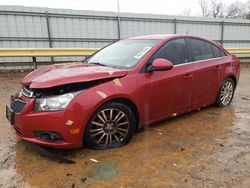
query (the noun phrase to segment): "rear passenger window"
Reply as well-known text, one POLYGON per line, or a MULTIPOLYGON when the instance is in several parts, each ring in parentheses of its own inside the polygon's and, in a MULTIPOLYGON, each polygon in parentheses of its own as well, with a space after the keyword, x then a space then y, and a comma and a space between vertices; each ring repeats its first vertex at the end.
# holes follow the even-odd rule
POLYGON ((174 65, 181 64, 188 62, 188 56, 187 47, 185 39, 176 39, 168 42, 154 55, 153 59, 161 58, 166 59, 172 62, 174 65))
POLYGON ((222 50, 217 47, 213 45, 212 44, 212 48, 214 55, 215 58, 225 56, 225 54, 222 50))
POLYGON ((210 59, 214 57, 212 49, 212 45, 209 43, 205 41, 197 39, 189 39, 189 41, 191 49, 193 56, 193 60, 196 61, 210 59))

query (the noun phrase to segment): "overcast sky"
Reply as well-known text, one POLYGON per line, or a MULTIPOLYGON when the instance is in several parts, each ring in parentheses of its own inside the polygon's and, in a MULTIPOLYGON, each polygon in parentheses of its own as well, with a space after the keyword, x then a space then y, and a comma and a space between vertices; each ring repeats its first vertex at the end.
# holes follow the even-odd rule
MULTIPOLYGON (((146 13, 166 14, 171 15, 181 15, 185 11, 190 10, 191 16, 199 16, 200 10, 198 3, 199 0, 119 0, 120 7, 120 11, 123 12, 146 13)), ((117 0, 0 0, 0 5, 19 5, 37 7, 61 8, 71 9, 84 10, 89 10, 112 11, 117 11, 117 0)), ((223 2, 227 5, 236 0, 224 0, 223 2)))

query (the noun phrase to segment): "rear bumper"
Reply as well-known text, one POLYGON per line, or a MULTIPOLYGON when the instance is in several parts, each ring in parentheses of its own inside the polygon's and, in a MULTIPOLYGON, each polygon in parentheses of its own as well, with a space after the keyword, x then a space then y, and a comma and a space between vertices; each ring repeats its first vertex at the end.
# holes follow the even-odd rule
POLYGON ((54 148, 67 149, 79 148, 82 147, 83 139, 83 130, 84 130, 83 126, 85 125, 83 116, 76 112, 68 110, 52 112, 34 112, 33 109, 34 103, 34 99, 22 98, 27 104, 20 113, 14 113, 14 120, 13 127, 17 135, 23 140, 27 141, 41 145, 54 148), (36 137, 35 132, 39 131, 56 132, 62 135, 63 141, 47 141, 36 137))

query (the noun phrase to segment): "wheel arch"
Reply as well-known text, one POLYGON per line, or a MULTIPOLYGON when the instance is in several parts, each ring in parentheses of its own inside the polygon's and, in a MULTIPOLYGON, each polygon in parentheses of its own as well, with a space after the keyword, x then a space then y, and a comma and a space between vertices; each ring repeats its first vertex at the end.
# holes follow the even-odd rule
POLYGON ((233 75, 228 75, 224 80, 228 78, 230 78, 234 81, 235 87, 237 84, 237 80, 235 76, 233 75))
POLYGON ((125 105, 126 105, 131 108, 132 112, 135 114, 136 124, 136 130, 135 128, 136 132, 139 128, 139 111, 136 104, 132 101, 129 99, 122 97, 118 97, 120 98, 114 98, 109 100, 102 104, 101 105, 101 106, 108 103, 113 102, 121 103, 125 105))
POLYGON ((216 99, 215 103, 216 105, 216 106, 220 107, 224 107, 229 105, 231 102, 233 98, 235 87, 236 89, 237 80, 235 76, 233 75, 227 75, 223 80, 218 93, 216 99), (222 101, 221 100, 221 93, 223 86, 226 82, 229 78, 231 81, 229 82, 233 82, 234 86, 233 91, 231 95, 230 101, 229 101, 225 104, 224 105, 222 101))
POLYGON ((220 91, 221 86, 224 80, 228 78, 231 78, 233 81, 235 85, 236 88, 237 84, 237 80, 236 76, 232 74, 227 74, 229 75, 225 75, 225 77, 222 77, 222 81, 221 79, 220 84, 218 88, 217 89, 217 96, 220 91))
MULTIPOLYGON (((131 109, 133 114, 135 114, 135 131, 136 133, 139 128, 139 113, 138 109, 136 105, 132 100, 126 98, 120 97, 116 97, 118 98, 112 98, 108 100, 104 101, 98 105, 95 109, 94 113, 95 113, 95 111, 102 107, 102 106, 107 104, 110 103, 114 102, 116 103, 120 103, 127 106, 131 109)), ((94 114, 92 113, 92 114, 88 120, 88 122, 83 131, 82 144, 84 146, 86 144, 84 138, 85 140, 86 129, 94 114)))

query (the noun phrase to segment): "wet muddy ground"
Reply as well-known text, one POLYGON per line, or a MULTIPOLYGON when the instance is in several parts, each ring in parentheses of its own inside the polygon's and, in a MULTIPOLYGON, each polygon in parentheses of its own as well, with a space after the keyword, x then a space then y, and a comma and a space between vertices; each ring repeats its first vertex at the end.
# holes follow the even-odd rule
POLYGON ((237 88, 233 102, 229 107, 225 108, 207 107, 200 110, 167 120, 144 129, 137 134, 127 146, 116 149, 101 151, 97 151, 86 149, 82 150, 64 151, 57 151, 63 156, 74 160, 76 164, 62 164, 41 156, 30 147, 30 145, 17 139, 9 124, 5 118, 5 106, 8 102, 9 95, 15 92, 19 87, 19 81, 26 73, 0 73, 0 187, 109 187, 113 188, 152 187, 250 187, 250 66, 242 65, 240 82, 237 88))

